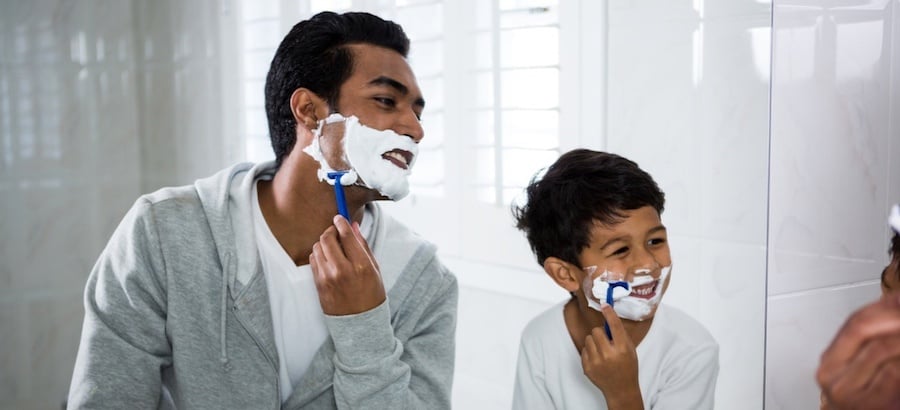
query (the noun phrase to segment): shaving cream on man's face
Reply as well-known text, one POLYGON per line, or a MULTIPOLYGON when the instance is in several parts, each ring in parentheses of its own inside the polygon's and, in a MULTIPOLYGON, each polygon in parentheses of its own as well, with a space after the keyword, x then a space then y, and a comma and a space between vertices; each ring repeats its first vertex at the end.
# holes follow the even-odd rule
MULTIPOLYGON (((661 299, 666 281, 671 270, 671 266, 662 267, 659 279, 652 278, 649 269, 640 269, 636 271, 634 277, 628 284, 627 288, 614 288, 612 296, 613 300, 613 309, 620 318, 635 321, 640 321, 648 319, 661 299)), ((588 306, 599 311, 605 303, 610 282, 624 281, 624 275, 606 271, 596 274, 596 265, 584 268, 586 274, 582 287, 588 302, 588 306)))
POLYGON ((340 171, 348 171, 341 179, 341 185, 357 184, 376 190, 386 197, 395 200, 403 199, 409 192, 409 184, 408 177, 417 157, 418 145, 412 138, 400 135, 391 130, 380 131, 361 124, 356 116, 345 117, 336 113, 319 122, 319 126, 313 133, 313 142, 302 150, 320 163, 318 174, 320 180, 333 185, 335 181, 327 176, 329 172, 340 171), (343 121, 344 129, 343 137, 339 138, 331 135, 321 135, 326 124, 332 124, 343 121))

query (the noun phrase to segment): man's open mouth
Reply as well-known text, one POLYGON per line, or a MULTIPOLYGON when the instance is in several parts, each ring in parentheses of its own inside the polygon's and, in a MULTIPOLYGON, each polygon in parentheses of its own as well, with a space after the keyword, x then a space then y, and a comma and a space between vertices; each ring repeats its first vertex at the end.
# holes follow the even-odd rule
POLYGON ((411 152, 404 150, 399 149, 395 149, 382 154, 382 158, 389 161, 398 167, 405 170, 409 168, 410 163, 412 162, 413 156, 411 152))

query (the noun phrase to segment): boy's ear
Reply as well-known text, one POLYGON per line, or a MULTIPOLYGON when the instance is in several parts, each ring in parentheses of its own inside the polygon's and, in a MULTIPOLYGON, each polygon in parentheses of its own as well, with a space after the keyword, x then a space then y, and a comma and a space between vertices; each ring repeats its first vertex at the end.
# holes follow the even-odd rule
POLYGON ((561 287, 570 292, 580 289, 581 285, 581 276, 577 273, 581 270, 569 263, 555 257, 549 257, 544 260, 543 266, 546 273, 561 287))
POLYGON ((327 103, 315 93, 308 89, 303 87, 295 89, 290 98, 290 105, 292 113, 297 124, 301 125, 310 130, 316 129, 318 120, 326 118, 330 110, 327 103))

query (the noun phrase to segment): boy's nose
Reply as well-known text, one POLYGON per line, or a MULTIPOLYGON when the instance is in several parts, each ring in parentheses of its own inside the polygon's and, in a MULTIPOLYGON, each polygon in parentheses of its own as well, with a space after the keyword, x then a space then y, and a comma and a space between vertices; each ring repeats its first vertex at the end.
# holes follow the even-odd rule
POLYGON ((655 279, 660 276, 660 264, 653 259, 651 263, 645 264, 641 266, 634 269, 630 270, 630 276, 628 279, 629 282, 633 282, 635 277, 649 275, 655 279))

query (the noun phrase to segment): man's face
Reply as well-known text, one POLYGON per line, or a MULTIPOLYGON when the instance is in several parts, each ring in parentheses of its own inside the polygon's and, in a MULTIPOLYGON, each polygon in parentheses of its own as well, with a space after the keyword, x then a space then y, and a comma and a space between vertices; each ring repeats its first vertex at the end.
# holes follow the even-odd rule
MULTIPOLYGON (((405 178, 414 160, 415 146, 423 137, 424 131, 419 120, 425 104, 414 75, 406 60, 399 53, 386 48, 365 44, 348 45, 353 55, 354 64, 352 74, 340 87, 338 107, 331 107, 344 117, 356 116, 360 125, 379 131, 390 130, 403 137, 374 135, 365 141, 342 138, 344 128, 339 122, 322 130, 321 151, 334 169, 363 166, 369 169, 375 169, 379 178, 405 178), (347 164, 347 159, 351 159, 352 164, 347 164)), ((368 183, 377 181, 362 181, 368 183)))
MULTIPOLYGON (((622 212, 624 219, 611 227, 597 223, 591 228, 589 245, 580 253, 580 261, 583 267, 596 266, 598 273, 607 272, 616 279, 638 284, 632 288, 629 298, 659 301, 667 289, 669 278, 663 275, 663 271, 671 266, 671 259, 666 229, 661 223, 658 212, 650 205, 634 210, 622 212)), ((644 320, 652 318, 658 305, 654 304, 648 315, 635 320, 644 320)))

